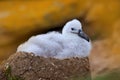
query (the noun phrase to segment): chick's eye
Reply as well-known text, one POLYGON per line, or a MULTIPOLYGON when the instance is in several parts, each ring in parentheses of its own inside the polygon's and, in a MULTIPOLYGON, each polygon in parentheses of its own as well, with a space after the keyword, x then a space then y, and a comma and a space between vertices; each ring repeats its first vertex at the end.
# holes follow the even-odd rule
POLYGON ((71 28, 71 30, 76 30, 73 28, 71 28))

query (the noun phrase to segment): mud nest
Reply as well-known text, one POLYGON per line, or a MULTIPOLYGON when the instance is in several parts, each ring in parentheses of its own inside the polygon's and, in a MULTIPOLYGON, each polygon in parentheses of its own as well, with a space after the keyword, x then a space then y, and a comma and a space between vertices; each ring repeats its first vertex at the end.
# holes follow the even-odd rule
MULTIPOLYGON (((6 71, 9 67, 10 69, 10 76, 17 76, 21 78, 23 79, 21 80, 91 80, 90 69, 89 65, 89 61, 87 57, 85 58, 72 58, 60 60, 61 59, 50 58, 46 58, 38 56, 35 56, 35 55, 31 53, 27 53, 19 52, 20 53, 16 53, 11 56, 5 61, 0 65, 0 80, 7 80, 8 78, 8 73, 7 75, 7 79, 6 76, 6 71)), ((18 80, 20 79, 15 79, 18 80)))

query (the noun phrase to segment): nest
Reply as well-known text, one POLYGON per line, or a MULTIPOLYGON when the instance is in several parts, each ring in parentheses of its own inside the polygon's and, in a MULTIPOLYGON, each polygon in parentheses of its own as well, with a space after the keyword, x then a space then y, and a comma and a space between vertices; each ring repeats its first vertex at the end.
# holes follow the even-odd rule
POLYGON ((20 52, 16 53, 9 57, 9 59, 3 62, 0 67, 0 80, 7 80, 5 71, 9 68, 10 68, 10 75, 13 76, 18 76, 24 80, 91 80, 90 69, 89 65, 89 61, 87 57, 83 58, 72 58, 60 60, 61 59, 50 58, 46 58, 38 56, 33 55, 35 54, 29 53, 20 52))

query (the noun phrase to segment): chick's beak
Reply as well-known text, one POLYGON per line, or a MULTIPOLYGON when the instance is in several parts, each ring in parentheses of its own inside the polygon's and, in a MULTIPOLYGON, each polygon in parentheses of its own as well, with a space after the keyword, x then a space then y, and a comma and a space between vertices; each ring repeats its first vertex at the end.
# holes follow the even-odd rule
POLYGON ((78 31, 78 36, 79 36, 84 39, 88 41, 89 43, 89 37, 81 30, 78 31))

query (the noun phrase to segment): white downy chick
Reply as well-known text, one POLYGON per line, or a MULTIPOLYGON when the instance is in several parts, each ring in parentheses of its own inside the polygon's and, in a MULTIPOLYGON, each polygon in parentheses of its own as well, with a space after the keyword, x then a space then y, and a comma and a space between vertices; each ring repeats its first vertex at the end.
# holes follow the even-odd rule
POLYGON ((86 34, 83 32, 81 23, 76 19, 74 19, 66 23, 62 31, 62 34, 54 31, 52 32, 46 33, 48 34, 43 34, 31 37, 28 41, 22 44, 18 47, 17 52, 24 52, 33 53, 37 56, 50 57, 61 59, 69 58, 74 57, 85 57, 89 56, 91 49, 91 42, 86 34))

